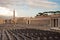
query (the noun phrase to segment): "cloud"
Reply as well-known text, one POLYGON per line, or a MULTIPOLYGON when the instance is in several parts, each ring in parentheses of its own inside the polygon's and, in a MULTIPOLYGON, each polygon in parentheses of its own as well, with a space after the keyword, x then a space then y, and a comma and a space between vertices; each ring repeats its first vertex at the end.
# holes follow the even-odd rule
MULTIPOLYGON (((41 11, 51 10, 59 7, 60 8, 60 6, 57 6, 59 5, 55 2, 54 2, 47 0, 0 0, 0 7, 5 7, 10 9, 14 9, 15 8, 18 13, 17 16, 25 16, 23 15, 28 16, 30 15, 30 17, 32 13, 36 13, 37 13, 41 11), (21 10, 22 10, 22 11, 21 12, 21 10)), ((34 15, 36 14, 32 14, 34 15)))
POLYGON ((32 8, 36 7, 49 8, 57 8, 57 6, 58 8, 57 3, 48 1, 49 0, 0 0, 0 6, 10 7, 11 6, 20 6, 24 4, 29 6, 30 7, 34 7, 32 8))
POLYGON ((49 8, 54 8, 58 7, 57 4, 58 3, 47 1, 49 0, 26 0, 26 4, 32 7, 38 7, 49 8))
POLYGON ((11 16, 12 14, 12 13, 9 9, 4 7, 0 7, 0 15, 11 16), (8 13, 9 13, 9 14, 8 15, 8 13))

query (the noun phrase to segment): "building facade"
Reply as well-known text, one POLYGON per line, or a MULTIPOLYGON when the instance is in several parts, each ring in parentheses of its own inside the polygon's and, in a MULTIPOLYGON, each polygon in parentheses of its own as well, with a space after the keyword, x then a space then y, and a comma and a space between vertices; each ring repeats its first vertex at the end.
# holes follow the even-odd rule
POLYGON ((53 15, 43 16, 36 16, 35 18, 31 18, 29 22, 29 24, 37 25, 41 26, 45 26, 54 27, 59 27, 60 25, 60 14, 55 14, 57 15, 53 15))
POLYGON ((60 27, 60 14, 55 14, 57 15, 53 15, 43 16, 37 16, 33 18, 27 18, 23 17, 15 18, 15 20, 9 19, 4 19, 0 18, 0 24, 8 23, 12 23, 21 24, 28 24, 41 26, 52 27, 60 27))

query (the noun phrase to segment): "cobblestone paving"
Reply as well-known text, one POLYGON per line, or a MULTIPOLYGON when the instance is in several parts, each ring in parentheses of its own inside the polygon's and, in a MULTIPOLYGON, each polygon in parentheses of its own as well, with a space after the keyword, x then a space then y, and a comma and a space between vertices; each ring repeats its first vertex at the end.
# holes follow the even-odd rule
POLYGON ((0 40, 60 40, 60 33, 58 32, 49 31, 43 30, 31 29, 10 29, 6 30, 8 29, 2 29, 4 30, 0 30, 0 40))

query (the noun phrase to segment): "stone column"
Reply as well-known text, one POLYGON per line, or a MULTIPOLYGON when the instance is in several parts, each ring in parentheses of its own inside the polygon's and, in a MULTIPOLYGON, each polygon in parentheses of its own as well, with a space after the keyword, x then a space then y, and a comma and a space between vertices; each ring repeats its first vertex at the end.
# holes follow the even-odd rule
POLYGON ((54 27, 54 19, 51 19, 51 27, 54 27))
POLYGON ((58 18, 58 27, 60 27, 60 18, 58 18))
POLYGON ((58 27, 58 18, 56 18, 55 21, 55 27, 58 27))

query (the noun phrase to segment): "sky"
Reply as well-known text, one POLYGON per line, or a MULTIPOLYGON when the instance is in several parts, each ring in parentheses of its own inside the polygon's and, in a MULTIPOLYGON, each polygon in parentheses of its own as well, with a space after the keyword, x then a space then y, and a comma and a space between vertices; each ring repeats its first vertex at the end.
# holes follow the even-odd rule
POLYGON ((5 15, 8 16, 13 15, 13 11, 15 8, 16 14, 16 16, 19 17, 32 17, 39 13, 39 12, 52 11, 60 11, 60 7, 59 3, 60 5, 60 0, 0 0, 0 13, 1 15, 5 15))

